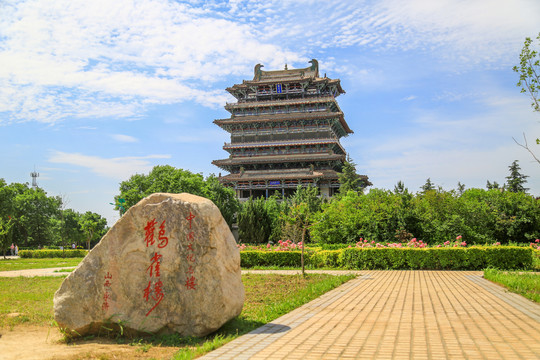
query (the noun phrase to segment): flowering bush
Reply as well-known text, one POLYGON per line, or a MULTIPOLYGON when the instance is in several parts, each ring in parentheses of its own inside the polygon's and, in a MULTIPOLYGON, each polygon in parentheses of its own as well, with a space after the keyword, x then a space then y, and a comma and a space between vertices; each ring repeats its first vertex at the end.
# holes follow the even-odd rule
POLYGON ((535 242, 531 242, 530 245, 533 249, 540 250, 540 239, 536 239, 535 242))
MULTIPOLYGON (((327 267, 332 268, 359 269, 401 269, 424 270, 479 270, 489 267, 503 269, 531 269, 533 262, 533 250, 527 247, 509 246, 487 246, 427 248, 401 247, 403 248, 379 247, 364 248, 363 247, 351 247, 338 250, 316 250, 307 248, 306 263, 313 268, 327 267)), ((246 250, 241 252, 241 267, 246 268, 259 266, 300 267, 300 251, 288 251, 246 250)))
POLYGON ((267 251, 286 251, 301 250, 303 246, 302 242, 295 243, 288 239, 284 241, 279 240, 277 246, 270 243, 266 245, 253 245, 237 244, 237 247, 242 251, 246 250, 267 251))

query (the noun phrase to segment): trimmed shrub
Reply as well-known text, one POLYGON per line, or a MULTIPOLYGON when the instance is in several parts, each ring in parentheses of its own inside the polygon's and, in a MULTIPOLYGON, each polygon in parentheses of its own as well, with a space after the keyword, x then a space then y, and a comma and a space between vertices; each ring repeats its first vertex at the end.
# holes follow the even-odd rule
POLYGON ((403 269, 426 270, 479 270, 489 267, 503 269, 530 269, 532 265, 532 250, 528 248, 512 246, 514 247, 480 247, 458 248, 349 248, 341 250, 338 256, 338 265, 343 268, 350 269, 403 269))
POLYGON ((524 268, 528 269, 532 267, 532 259, 533 253, 531 248, 525 248, 512 246, 510 247, 499 247, 485 248, 486 254, 486 267, 502 269, 519 269, 524 268))
POLYGON ((334 268, 338 268, 338 260, 341 250, 321 250, 313 253, 313 255, 309 258, 309 262, 313 267, 318 268, 327 267, 334 268))
MULTIPOLYGON (((241 267, 249 268, 257 266, 267 266, 290 267, 297 267, 301 266, 301 251, 263 251, 254 250, 250 251, 240 251, 241 259, 241 267)), ((305 259, 307 264, 309 257, 309 253, 305 252, 305 259)))
POLYGON ((84 257, 88 254, 88 250, 78 249, 74 249, 59 250, 57 249, 53 250, 45 249, 43 250, 20 250, 18 255, 22 258, 71 258, 84 257))
MULTIPOLYGON (((400 269, 423 270, 481 270, 488 267, 508 270, 513 269, 530 269, 533 265, 533 255, 534 251, 530 248, 513 246, 509 247, 475 247, 439 248, 348 248, 337 250, 306 250, 305 259, 306 264, 316 268, 326 267, 350 269, 400 269)), ((254 251, 241 251, 241 266, 247 268, 259 266, 300 267, 300 251, 254 251)))

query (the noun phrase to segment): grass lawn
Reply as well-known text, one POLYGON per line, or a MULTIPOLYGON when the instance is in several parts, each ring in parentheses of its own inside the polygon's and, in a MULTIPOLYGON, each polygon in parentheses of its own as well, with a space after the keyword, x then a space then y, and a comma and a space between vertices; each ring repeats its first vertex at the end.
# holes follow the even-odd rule
MULTIPOLYGON (((303 279, 301 275, 251 274, 242 275, 246 293, 246 298, 243 310, 240 315, 223 326, 218 332, 202 338, 186 337, 181 337, 177 335, 164 335, 138 339, 128 339, 124 337, 118 337, 117 342, 135 344, 142 349, 147 349, 154 346, 167 346, 180 347, 179 351, 174 355, 174 359, 191 359, 221 346, 237 337, 265 324, 316 298, 330 290, 355 277, 353 276, 335 276, 324 274, 309 274, 303 279)), ((31 325, 48 326, 53 322, 53 294, 59 287, 64 277, 51 277, 29 278, 19 277, 17 278, 0 278, 0 327, 14 327, 22 323, 31 325)))
POLYGON ((536 274, 531 272, 515 272, 492 269, 487 269, 483 272, 486 279, 502 285, 511 291, 538 303, 540 303, 540 274, 536 274))
POLYGON ((20 270, 29 269, 49 268, 60 267, 66 267, 77 266, 81 262, 83 258, 28 258, 10 259, 6 259, 0 258, 0 271, 20 270))

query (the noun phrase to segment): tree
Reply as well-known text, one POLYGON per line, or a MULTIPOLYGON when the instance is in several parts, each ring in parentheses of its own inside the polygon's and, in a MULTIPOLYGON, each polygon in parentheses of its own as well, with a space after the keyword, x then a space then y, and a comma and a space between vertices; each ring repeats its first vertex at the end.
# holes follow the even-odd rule
POLYGON ((234 220, 234 214, 239 210, 239 203, 235 196, 234 190, 224 187, 215 176, 211 175, 205 180, 202 174, 194 174, 187 170, 178 169, 168 165, 162 166, 155 166, 148 175, 138 174, 133 175, 129 180, 125 181, 120 184, 120 195, 115 197, 115 204, 120 199, 125 199, 124 207, 126 211, 132 206, 144 198, 154 193, 162 192, 167 193, 188 193, 208 198, 214 202, 221 212, 228 225, 231 226, 234 220))
POLYGON ((457 189, 458 194, 461 196, 465 190, 466 186, 460 182, 458 182, 457 189))
MULTIPOLYGON (((540 57, 537 51, 530 48, 534 40, 528 37, 525 40, 524 45, 520 54, 520 62, 519 66, 514 66, 513 71, 519 74, 519 79, 517 86, 521 88, 521 92, 524 93, 528 92, 532 99, 531 107, 536 111, 540 111, 540 106, 538 94, 540 89, 540 57)), ((540 32, 536 38, 540 44, 540 32)))
POLYGON ((368 177, 357 174, 356 169, 356 165, 348 155, 347 159, 344 163, 340 174, 338 180, 340 184, 340 193, 345 194, 349 191, 354 191, 362 193, 364 189, 372 184, 368 179, 368 177))
POLYGON ((14 235, 16 242, 21 243, 25 246, 34 246, 48 244, 53 237, 53 229, 54 219, 59 215, 60 207, 60 199, 56 197, 51 197, 47 196, 46 192, 40 188, 35 189, 29 188, 27 184, 20 187, 21 184, 15 184, 14 212, 13 216, 17 219, 14 230, 14 235))
MULTIPOLYGON (((540 101, 539 97, 540 83, 540 57, 538 51, 532 49, 533 40, 528 37, 525 40, 522 50, 519 56, 520 60, 519 66, 514 66, 513 71, 519 74, 519 79, 517 86, 521 88, 521 93, 526 93, 528 92, 532 100, 531 106, 534 111, 540 112, 540 101)), ((525 134, 523 134, 524 140, 523 144, 520 143, 515 139, 516 144, 528 151, 539 164, 540 160, 529 147, 527 141, 525 134)), ((540 32, 537 37, 538 43, 540 46, 540 32)), ((537 138, 535 143, 540 144, 540 139, 537 138)))
POLYGON ((62 211, 63 222, 58 222, 60 227, 57 232, 57 234, 63 234, 63 240, 62 237, 56 239, 56 245, 61 245, 66 246, 72 243, 76 245, 82 244, 86 239, 85 234, 81 226, 82 221, 83 222, 81 214, 71 209, 66 209, 62 211))
POLYGON ((318 188, 313 186, 303 188, 299 185, 296 191, 291 198, 291 204, 286 214, 283 214, 285 221, 297 229, 301 230, 301 261, 302 275, 305 276, 304 255, 304 250, 306 239, 306 234, 308 229, 312 224, 313 219, 312 215, 321 209, 321 200, 318 196, 318 188))
POLYGON ((509 167, 510 175, 506 177, 507 180, 506 187, 508 191, 516 193, 521 192, 526 193, 529 189, 524 187, 524 184, 527 183, 526 177, 527 179, 529 176, 520 173, 521 168, 518 164, 518 160, 514 160, 514 161, 509 167))
POLYGON ((394 193, 397 194, 403 194, 408 193, 408 189, 407 189, 404 184, 400 179, 397 184, 394 187, 394 193))
POLYGON ((240 204, 233 189, 224 186, 219 182, 218 178, 211 174, 206 180, 205 197, 213 201, 220 210, 222 215, 229 226, 230 226, 234 223, 236 219, 235 217, 240 209, 240 204))
POLYGON ((5 260, 6 256, 6 252, 10 245, 11 241, 10 242, 11 236, 8 235, 10 235, 10 231, 13 225, 13 220, 10 216, 8 219, 5 219, 0 216, 0 249, 3 254, 5 260))
POLYGON ((268 242, 270 236, 272 231, 271 226, 271 219, 265 207, 265 201, 262 197, 260 198, 254 199, 250 197, 247 201, 243 203, 241 210, 238 215, 238 224, 239 236, 242 241, 253 243, 258 243, 260 244, 268 242))
POLYGON ((85 214, 83 214, 80 220, 80 225, 86 236, 87 247, 90 251, 90 245, 92 241, 99 237, 100 238, 107 230, 106 223, 106 219, 102 218, 99 214, 94 213, 88 210, 85 214))
POLYGON ((428 178, 423 186, 421 186, 422 192, 425 193, 432 190, 435 190, 435 184, 430 180, 432 179, 428 178))
POLYGON ((489 190, 496 189, 500 189, 504 190, 504 184, 502 188, 501 187, 495 180, 492 184, 488 179, 487 181, 486 188, 489 190))

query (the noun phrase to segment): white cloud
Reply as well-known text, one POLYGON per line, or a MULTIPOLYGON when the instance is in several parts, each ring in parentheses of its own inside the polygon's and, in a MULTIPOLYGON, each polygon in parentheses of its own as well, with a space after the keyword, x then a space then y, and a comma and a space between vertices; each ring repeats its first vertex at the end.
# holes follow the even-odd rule
POLYGON ((418 97, 414 95, 410 95, 410 96, 405 97, 400 100, 402 101, 411 101, 417 98, 418 97))
MULTIPOLYGON (((26 0, 4 6, 0 24, 0 111, 6 115, 1 122, 39 121, 50 123, 72 118, 138 118, 147 111, 148 105, 193 102, 212 108, 221 107, 229 97, 218 83, 233 76, 243 77, 251 73, 254 63, 264 63, 267 69, 281 68, 284 64, 305 66, 310 57, 319 57, 325 65, 325 71, 350 72, 358 67, 351 59, 332 59, 328 49, 349 48, 368 49, 377 51, 418 49, 435 58, 446 59, 445 66, 465 66, 507 65, 512 62, 525 36, 535 36, 540 18, 540 3, 533 0, 471 0, 467 1, 447 0, 427 2, 422 0, 344 1, 336 2, 301 0, 291 2, 279 0, 225 1, 180 3, 173 1, 143 0, 135 2, 128 0, 106 1, 59 0, 53 2, 42 0, 26 0)), ((368 69, 357 69, 356 74, 372 82, 383 82, 368 69)))
POLYGON ((110 135, 113 139, 119 142, 128 143, 135 143, 139 141, 137 138, 128 135, 118 134, 114 134, 110 135))
POLYGON ((227 98, 225 91, 209 88, 205 84, 221 80, 231 74, 246 74, 259 59, 299 59, 295 53, 284 50, 279 46, 260 41, 248 25, 221 18, 219 14, 175 2, 147 0, 134 3, 128 0, 87 2, 83 1, 54 1, 30 0, 19 2, 8 9, 11 15, 0 18, 0 34, 3 39, 0 50, 0 112, 8 112, 10 121, 34 120, 52 123, 69 117, 133 117, 145 111, 145 104, 166 104, 189 101, 216 108, 223 105, 227 98))
POLYGON ((78 166, 90 169, 93 172, 101 176, 111 178, 118 180, 124 180, 134 174, 139 173, 147 173, 156 165, 150 161, 154 159, 170 159, 171 155, 151 155, 139 157, 126 157, 104 158, 76 153, 68 153, 57 151, 53 151, 48 161, 52 163, 60 163, 78 166))

